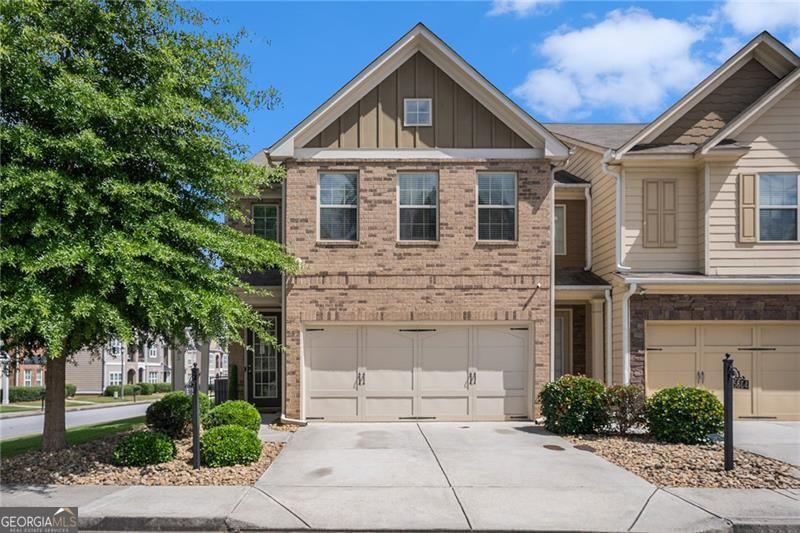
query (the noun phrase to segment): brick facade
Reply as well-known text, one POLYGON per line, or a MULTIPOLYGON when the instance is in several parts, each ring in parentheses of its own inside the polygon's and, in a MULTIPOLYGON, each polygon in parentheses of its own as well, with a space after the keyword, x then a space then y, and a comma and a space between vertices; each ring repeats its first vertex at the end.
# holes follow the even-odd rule
POLYGON ((645 320, 695 320, 699 321, 720 320, 740 320, 744 321, 767 320, 800 320, 800 295, 645 295, 633 295, 630 300, 630 340, 631 362, 631 383, 644 386, 645 366, 645 320))
POLYGON ((285 366, 286 416, 300 417, 301 386, 299 367, 300 336, 304 322, 312 321, 531 321, 534 334, 535 385, 546 382, 549 375, 549 347, 551 174, 547 161, 506 161, 415 162, 375 161, 353 163, 288 161, 286 184, 286 244, 289 252, 303 260, 304 271, 286 282, 285 366), (316 192, 320 170, 354 170, 359 172, 359 242, 342 244, 318 242, 316 192), (439 242, 415 244, 397 242, 397 173, 404 171, 429 171, 439 173, 439 242), (517 242, 494 244, 476 242, 476 174, 483 171, 516 171, 518 179, 517 242))

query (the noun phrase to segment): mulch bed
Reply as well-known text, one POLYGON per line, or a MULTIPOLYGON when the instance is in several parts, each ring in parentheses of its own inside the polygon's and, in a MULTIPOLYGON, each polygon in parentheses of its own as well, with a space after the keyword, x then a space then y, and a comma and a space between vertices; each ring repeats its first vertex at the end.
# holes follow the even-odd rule
POLYGON ((592 452, 658 486, 675 487, 742 488, 750 489, 757 488, 800 488, 800 470, 789 464, 738 449, 734 452, 735 468, 729 472, 724 471, 724 450, 722 444, 686 445, 660 443, 646 436, 582 435, 567 438, 581 449, 592 452))
POLYGON ((269 428, 273 430, 293 433, 297 431, 301 426, 296 424, 292 424, 272 423, 274 424, 269 424, 269 428))
POLYGON ((115 444, 128 432, 74 446, 57 453, 31 452, 0 461, 0 478, 3 484, 107 485, 251 485, 255 483, 281 451, 284 443, 263 443, 261 458, 251 465, 214 468, 201 467, 198 471, 192 468, 191 438, 176 441, 178 453, 176 459, 167 463, 142 467, 118 467, 110 463, 115 444))

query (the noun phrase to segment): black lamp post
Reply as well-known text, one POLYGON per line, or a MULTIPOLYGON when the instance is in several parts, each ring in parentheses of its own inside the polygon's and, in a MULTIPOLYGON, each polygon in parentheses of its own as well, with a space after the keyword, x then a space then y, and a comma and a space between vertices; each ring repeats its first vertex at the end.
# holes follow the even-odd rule
POLYGON ((200 469, 200 445, 199 440, 200 424, 199 401, 198 387, 199 371, 196 361, 193 365, 191 372, 192 402, 192 423, 193 441, 192 445, 193 455, 193 469, 200 469))

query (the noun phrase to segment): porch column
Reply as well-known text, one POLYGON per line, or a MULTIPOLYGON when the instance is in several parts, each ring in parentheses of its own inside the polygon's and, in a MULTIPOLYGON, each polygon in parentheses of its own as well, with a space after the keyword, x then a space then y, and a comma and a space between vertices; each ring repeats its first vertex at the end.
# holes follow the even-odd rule
POLYGON ((599 298, 591 300, 591 337, 592 345, 591 352, 592 356, 591 375, 594 379, 604 382, 604 323, 603 318, 604 300, 599 298))

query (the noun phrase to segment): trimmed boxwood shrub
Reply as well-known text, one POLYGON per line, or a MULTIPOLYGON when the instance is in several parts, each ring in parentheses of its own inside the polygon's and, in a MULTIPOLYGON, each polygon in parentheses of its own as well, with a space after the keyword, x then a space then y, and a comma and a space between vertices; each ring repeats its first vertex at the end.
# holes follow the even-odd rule
POLYGON ((122 438, 117 444, 113 452, 112 461, 115 465, 141 467, 170 461, 176 457, 177 451, 175 444, 167 435, 158 432, 142 431, 136 431, 122 438))
POLYGON ((156 383, 155 386, 155 392, 158 393, 167 393, 172 392, 172 387, 171 383, 156 383))
POLYGON ((74 397, 77 391, 77 386, 73 384, 66 384, 65 387, 65 392, 67 397, 74 397))
POLYGON ((35 386, 29 387, 23 387, 9 386, 9 402, 13 403, 15 402, 36 401, 41 399, 42 394, 45 390, 44 387, 35 386))
MULTIPOLYGON (((192 401, 191 396, 179 391, 167 394, 159 400, 148 406, 146 413, 146 423, 152 430, 162 432, 174 438, 182 438, 188 436, 191 431, 192 401)), ((207 395, 200 393, 199 397, 201 421, 206 416, 211 407, 211 401, 207 395)))
MULTIPOLYGON (((141 394, 141 384, 134 385, 130 384, 126 384, 124 387, 124 396, 133 396, 135 391, 137 394, 141 394)), ((105 388, 104 395, 107 396, 113 397, 115 391, 119 397, 121 388, 119 385, 110 385, 105 388)))
POLYGON ((606 390, 604 395, 606 408, 609 419, 608 424, 609 429, 617 432, 622 435, 627 434, 632 427, 643 425, 645 421, 644 416, 645 396, 642 390, 638 387, 634 385, 619 385, 610 387, 606 390))
POLYGON ((257 409, 251 404, 245 401, 238 400, 234 401, 227 401, 211 409, 204 421, 204 426, 209 428, 226 425, 237 425, 258 432, 261 424, 261 416, 257 409))
POLYGON ((139 393, 142 395, 150 395, 154 393, 155 389, 155 388, 154 384, 144 382, 139 384, 140 389, 139 393))
POLYGON ((546 384, 539 395, 539 399, 547 430, 559 434, 580 434, 593 433, 607 424, 607 414, 605 409, 604 390, 603 384, 593 379, 583 376, 565 375, 557 380, 546 384))
POLYGON ((238 465, 248 465, 258 460, 261 454, 262 444, 255 431, 236 425, 225 425, 212 428, 205 432, 201 437, 200 455, 202 464, 211 467, 218 467, 238 465))
POLYGON ((722 404, 712 392, 703 389, 681 386, 660 390, 646 400, 645 415, 650 432, 657 440, 670 443, 698 444, 708 442, 710 434, 722 432, 724 423, 724 410, 722 404))

